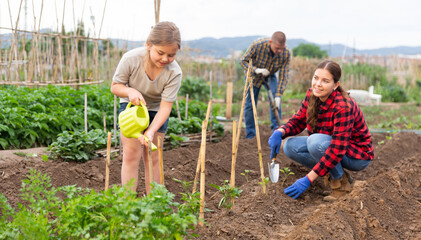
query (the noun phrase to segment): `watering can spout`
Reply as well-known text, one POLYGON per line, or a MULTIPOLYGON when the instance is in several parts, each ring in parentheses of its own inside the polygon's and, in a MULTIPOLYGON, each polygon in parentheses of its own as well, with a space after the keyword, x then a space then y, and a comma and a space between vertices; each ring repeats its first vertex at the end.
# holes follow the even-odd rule
MULTIPOLYGON (((138 138, 143 135, 141 133, 149 126, 149 113, 146 107, 141 101, 139 106, 135 106, 131 108, 131 102, 129 102, 125 110, 120 113, 119 118, 119 124, 121 132, 125 137, 130 138, 138 138)), ((151 142, 152 150, 153 151, 157 150, 157 147, 151 142)), ((149 139, 146 140, 149 141, 149 139)))

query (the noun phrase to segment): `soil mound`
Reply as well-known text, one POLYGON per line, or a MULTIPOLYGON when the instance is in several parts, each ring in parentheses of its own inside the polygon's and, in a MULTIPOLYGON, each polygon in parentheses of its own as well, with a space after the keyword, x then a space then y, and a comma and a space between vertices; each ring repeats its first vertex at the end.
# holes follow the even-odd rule
MULTIPOLYGON (((236 201, 233 210, 219 209, 218 204, 221 197, 209 184, 221 185, 223 181, 230 179, 232 153, 232 136, 227 132, 218 143, 206 143, 206 207, 212 211, 205 213, 206 227, 197 227, 194 233, 200 235, 199 239, 421 239, 421 150, 418 146, 421 141, 420 136, 412 133, 383 134, 377 133, 373 134, 375 159, 364 171, 350 173, 354 179, 352 192, 335 202, 327 203, 322 200, 327 193, 328 189, 320 178, 301 196, 296 201, 283 193, 284 188, 290 185, 297 179, 305 175, 309 170, 291 161, 282 152, 277 158, 281 168, 288 167, 295 174, 289 176, 282 185, 282 175, 278 183, 268 183, 267 194, 263 194, 260 179, 259 156, 256 139, 245 139, 243 129, 236 165, 236 186, 244 191, 236 201), (242 174, 249 169, 248 181, 242 174)), ((71 185, 75 184, 81 187, 88 187, 99 191, 104 188, 105 170, 105 158, 99 158, 83 163, 56 161, 42 161, 43 149, 27 149, 24 153, 37 153, 19 157, 12 151, 0 151, 0 191, 15 208, 19 200, 19 192, 21 181, 29 172, 31 167, 49 175, 54 186, 71 185)), ((175 178, 185 181, 193 181, 200 147, 196 144, 164 152, 165 182, 168 190, 176 194, 179 200, 179 193, 184 191, 180 183, 173 180, 175 178)), ((267 142, 271 134, 270 127, 260 126, 263 165, 266 177, 270 151, 267 142)), ((110 171, 110 184, 120 184, 121 157, 111 160, 110 171)), ((141 165, 138 192, 141 197, 144 193, 144 173, 141 165)))

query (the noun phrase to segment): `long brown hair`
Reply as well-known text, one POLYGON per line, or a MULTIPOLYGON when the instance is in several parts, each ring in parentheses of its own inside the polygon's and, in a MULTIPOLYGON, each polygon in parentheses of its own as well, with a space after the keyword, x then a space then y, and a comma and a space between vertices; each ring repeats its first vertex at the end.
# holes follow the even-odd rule
MULTIPOLYGON (((313 133, 318 131, 317 130, 317 124, 319 108, 322 103, 322 102, 319 97, 314 96, 314 94, 312 93, 309 100, 307 112, 307 122, 309 126, 310 126, 313 133)), ((333 77, 334 82, 335 84, 340 81, 341 75, 341 67, 335 62, 330 60, 326 60, 320 63, 319 63, 315 70, 320 69, 324 69, 328 71, 333 77)), ((340 92, 343 97, 347 100, 348 99, 348 95, 343 88, 340 85, 335 89, 340 92)))
MULTIPOLYGON (((146 44, 163 46, 164 45, 170 45, 175 43, 178 45, 178 49, 182 48, 181 47, 181 37, 179 29, 173 22, 164 21, 156 24, 152 29, 146 41, 146 44)), ((144 58, 145 69, 148 64, 149 56, 149 51, 148 49, 148 53, 144 58)))

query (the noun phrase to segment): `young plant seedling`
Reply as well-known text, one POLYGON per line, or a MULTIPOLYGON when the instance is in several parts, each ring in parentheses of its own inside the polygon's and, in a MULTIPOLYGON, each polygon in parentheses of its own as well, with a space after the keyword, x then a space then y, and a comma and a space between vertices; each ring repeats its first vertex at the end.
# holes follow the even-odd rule
POLYGON ((260 185, 265 186, 269 183, 270 179, 269 181, 269 177, 264 178, 262 181, 259 182, 260 185))
POLYGON ((241 175, 245 176, 246 180, 247 183, 248 181, 248 176, 250 172, 250 170, 246 169, 243 174, 242 172, 241 175))
POLYGON ((228 180, 224 180, 223 184, 220 186, 213 184, 209 184, 211 187, 216 188, 223 197, 221 199, 218 205, 218 208, 224 207, 229 210, 232 206, 232 199, 237 198, 239 197, 242 191, 237 187, 233 187, 230 185, 228 180))
MULTIPOLYGON (((174 178, 171 178, 176 182, 182 184, 184 191, 185 192, 180 192, 181 198, 181 199, 184 203, 180 205, 180 209, 186 210, 191 213, 198 217, 200 212, 200 203, 201 205, 200 196, 200 192, 197 192, 191 193, 190 187, 192 186, 193 182, 194 181, 185 181, 174 178)), ((209 209, 205 209, 206 212, 209 209)))
POLYGON ((294 174, 288 167, 284 167, 286 168, 280 169, 280 173, 281 171, 284 175, 283 180, 281 184, 281 188, 283 186, 285 182, 289 175, 294 175, 294 174))

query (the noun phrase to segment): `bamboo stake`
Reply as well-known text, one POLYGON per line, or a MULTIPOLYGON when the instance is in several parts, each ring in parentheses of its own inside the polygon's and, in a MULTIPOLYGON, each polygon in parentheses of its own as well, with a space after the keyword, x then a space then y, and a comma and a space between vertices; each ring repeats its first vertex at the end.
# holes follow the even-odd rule
MULTIPOLYGON (((195 177, 193 183, 193 188, 192 193, 194 193, 196 191, 197 181, 200 170, 200 166, 201 166, 200 162, 200 158, 202 154, 203 148, 202 150, 202 145, 199 151, 199 155, 197 164, 195 177)), ((211 107, 212 105, 212 101, 210 100, 208 104, 208 106, 206 116, 204 121, 206 124, 206 130, 207 128, 208 121, 210 114, 211 107)), ((206 138, 205 139, 206 141, 206 138)))
POLYGON ((103 24, 104 17, 105 15, 105 11, 107 3, 107 0, 105 0, 103 11, 101 22, 99 31, 98 35, 98 39, 100 37, 103 24))
POLYGON ((201 169, 200 188, 200 207, 199 220, 200 218, 199 225, 203 227, 204 220, 204 216, 205 196, 205 163, 206 143, 206 133, 207 125, 206 121, 202 121, 202 133, 201 150, 202 148, 201 155, 201 169))
POLYGON ((109 166, 110 162, 111 146, 111 132, 108 132, 107 145, 107 149, 106 164, 106 168, 105 185, 105 190, 107 190, 109 186, 109 166))
POLYGON ((87 93, 85 93, 84 110, 84 125, 85 133, 89 132, 88 131, 87 115, 87 93))
POLYGON ((159 162, 160 178, 160 184, 164 185, 164 179, 163 162, 163 153, 162 146, 163 144, 161 136, 158 136, 158 150, 159 162))
POLYGON ((160 6, 161 0, 154 0, 154 4, 155 18, 155 23, 156 25, 159 21, 160 10, 160 6))
MULTIPOLYGON (((106 62, 107 64, 106 68, 107 70, 107 79, 109 80, 113 79, 111 77, 110 71, 111 67, 111 62, 110 60, 106 62)), ((110 41, 107 41, 107 59, 111 59, 110 56, 110 41)))
MULTIPOLYGON (((236 162, 235 153, 236 145, 235 147, 236 141, 235 143, 236 135, 237 121, 235 120, 233 121, 232 132, 232 159, 231 174, 230 183, 232 188, 236 187, 235 186, 235 166, 236 162)), ((234 205, 234 198, 232 198, 231 201, 232 204, 231 209, 233 209, 234 205)))
POLYGON ((103 122, 104 132, 107 132, 106 127, 106 115, 104 111, 103 114, 103 122))
MULTIPOLYGON (((73 35, 68 35, 70 36, 59 34, 61 33, 39 33, 40 36, 47 36, 56 37, 60 36, 65 39, 71 39, 75 38, 75 36, 73 35)), ((26 33, 30 33, 34 34, 38 32, 36 31, 32 31, 19 29, 15 28, 3 27, 0 26, 0 29, 10 30, 20 32, 26 33)), ((107 40, 109 39, 95 37, 77 36, 76 37, 76 38, 80 39, 93 40, 107 40)), ((64 31, 64 30, 65 29, 61 30, 64 31)), ((126 49, 127 51, 127 46, 126 49)))
POLYGON ((228 82, 227 85, 226 100, 227 104, 226 109, 226 117, 227 119, 231 119, 232 111, 232 106, 233 88, 233 82, 228 82))
MULTIPOLYGON (((18 45, 14 42, 17 41, 17 32, 15 31, 14 30, 13 34, 11 46, 9 56, 7 70, 7 75, 10 80, 11 81, 12 81, 11 72, 10 70, 13 59, 13 52, 15 52, 15 57, 17 60, 17 51, 15 45, 18 45)), ((22 4, 23 0, 21 0, 19 9, 18 16, 16 22, 16 28, 17 28, 19 21, 21 9, 22 4)), ((11 12, 10 8, 10 4, 9 0, 8 1, 9 12, 11 24, 11 25, 13 29, 13 24, 11 12)))
POLYGON ((189 94, 186 94, 185 107, 185 120, 187 120, 188 116, 188 108, 189 94))
POLYGON ((181 117, 179 108, 178 99, 176 99, 176 109, 178 118, 181 122, 181 117))
POLYGON ((118 96, 114 95, 114 107, 113 111, 114 117, 113 119, 114 123, 113 121, 114 132, 115 146, 114 146, 116 149, 117 145, 117 140, 116 142, 117 138, 117 97, 118 96))
MULTIPOLYGON (((38 81, 29 83, 27 82, 24 83, 26 87, 27 86, 47 86, 53 84, 56 86, 77 86, 88 85, 92 85, 102 83, 104 82, 104 80, 101 80, 97 81, 90 82, 76 83, 71 83, 55 84, 52 82, 40 82, 38 81)), ((0 85, 22 85, 22 82, 18 81, 10 82, 3 81, 0 81, 0 85)))
POLYGON ((262 183, 263 193, 266 194, 266 188, 264 172, 262 156, 262 152, 261 148, 260 137, 258 122, 257 113, 254 96, 254 93, 252 83, 249 78, 247 78, 248 80, 247 84, 251 85, 250 86, 250 93, 252 104, 254 120, 255 123, 256 137, 258 149, 259 158, 261 177, 263 185, 262 183))
MULTIPOLYGON (((210 71, 210 100, 212 100, 212 76, 213 74, 212 73, 214 72, 210 71)), ((209 122, 210 128, 210 132, 212 132, 213 121, 212 120, 213 118, 212 113, 212 109, 211 107, 210 116, 210 124, 209 122)), ((212 135, 210 135, 209 140, 209 142, 212 142, 212 135)))
POLYGON ((249 81, 249 80, 252 62, 252 61, 250 58, 249 65, 246 76, 246 82, 244 87, 243 98, 241 107, 240 114, 237 126, 237 134, 235 144, 235 148, 234 158, 236 159, 238 154, 238 150, 240 137, 241 133, 241 128, 242 120, 244 113, 245 99, 246 101, 247 92, 249 88, 249 84, 246 83, 249 81))
POLYGON ((150 187, 152 183, 154 178, 153 172, 153 168, 152 153, 152 145, 151 147, 152 141, 150 141, 152 140, 148 141, 148 146, 147 153, 149 154, 147 154, 149 169, 149 185, 150 187))

